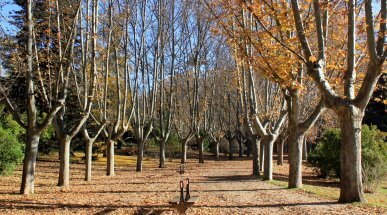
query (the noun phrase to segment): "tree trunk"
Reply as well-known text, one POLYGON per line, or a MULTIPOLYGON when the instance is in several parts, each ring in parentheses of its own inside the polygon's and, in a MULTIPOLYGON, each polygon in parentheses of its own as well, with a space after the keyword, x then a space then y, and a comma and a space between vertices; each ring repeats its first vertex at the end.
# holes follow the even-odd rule
POLYGON ((60 159, 60 164, 59 173, 58 186, 64 187, 65 188, 69 186, 70 170, 70 141, 66 139, 68 138, 64 138, 59 140, 60 142, 60 152, 61 150, 60 159))
POLYGON ((141 172, 142 170, 142 165, 144 150, 144 142, 145 141, 141 140, 140 141, 138 144, 137 161, 136 171, 141 172))
POLYGON ((260 176, 260 167, 259 156, 260 140, 255 136, 254 136, 249 139, 251 139, 252 151, 253 170, 253 175, 258 176, 260 176))
POLYGON ((215 143, 215 161, 219 161, 219 141, 218 141, 216 142, 215 143))
POLYGON ((289 153, 288 157, 289 161, 289 182, 288 187, 291 188, 301 188, 302 186, 302 152, 304 135, 291 132, 290 133, 288 139, 289 153))
POLYGON ((229 160, 233 160, 233 151, 234 147, 233 144, 233 139, 228 139, 229 145, 229 160))
POLYGON ((267 137, 265 137, 263 142, 264 142, 265 151, 265 155, 264 176, 263 180, 272 180, 273 162, 273 150, 274 138, 271 136, 267 137))
POLYGON ((260 163, 259 170, 262 171, 263 171, 265 163, 264 161, 265 159, 265 154, 264 143, 263 143, 259 145, 259 165, 260 163))
POLYGON ((303 147, 302 160, 306 160, 307 158, 307 152, 308 154, 307 145, 307 141, 306 137, 304 137, 303 142, 303 147))
POLYGON ((38 147, 40 136, 40 134, 36 132, 32 131, 28 131, 27 145, 26 146, 24 161, 23 166, 22 182, 21 185, 20 194, 28 195, 29 194, 34 194, 34 181, 36 161, 38 151, 38 147))
POLYGON ((107 143, 107 173, 106 171, 107 176, 114 176, 115 174, 114 154, 114 141, 110 140, 108 140, 107 143))
POLYGON ((278 153, 276 154, 278 155, 277 158, 277 165, 281 165, 282 167, 283 163, 283 158, 284 144, 284 140, 280 140, 278 143, 277 148, 278 153))
POLYGON ((187 142, 185 141, 182 142, 182 147, 181 160, 181 164, 186 164, 187 156, 187 142))
POLYGON ((92 141, 88 140, 86 140, 86 145, 85 162, 85 181, 89 181, 91 180, 91 176, 92 160, 92 148, 93 146, 92 141))
POLYGON ((239 158, 242 158, 243 157, 243 153, 242 140, 241 139, 238 141, 239 145, 239 158))
MULTIPOLYGON (((284 153, 288 153, 289 155, 289 145, 286 141, 284 144, 284 153)), ((288 160, 289 160, 289 159, 288 158, 288 160)))
POLYGON ((199 138, 199 145, 198 143, 199 149, 199 163, 204 163, 204 148, 203 144, 204 142, 204 138, 199 138))
POLYGON ((160 147, 159 162, 159 168, 165 168, 165 153, 166 141, 163 139, 160 143, 160 147))
POLYGON ((251 153, 252 143, 251 138, 248 138, 246 141, 246 148, 247 146, 246 155, 248 157, 250 157, 251 153))
POLYGON ((362 181, 361 164, 361 125, 364 111, 352 106, 345 109, 338 114, 340 118, 341 128, 341 145, 340 150, 341 162, 340 169, 341 167, 340 176, 340 195, 339 202, 364 202, 364 197, 362 181))

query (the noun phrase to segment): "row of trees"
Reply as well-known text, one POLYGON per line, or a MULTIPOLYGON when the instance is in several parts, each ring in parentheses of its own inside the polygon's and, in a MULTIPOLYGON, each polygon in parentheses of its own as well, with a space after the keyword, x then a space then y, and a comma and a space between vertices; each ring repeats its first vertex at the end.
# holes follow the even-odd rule
MULTIPOLYGON (((182 146, 182 163, 186 162, 187 143, 194 138, 199 150, 199 162, 204 163, 204 141, 210 139, 215 145, 215 158, 219 159, 219 142, 224 137, 230 142, 252 143, 253 174, 258 175, 263 169, 265 180, 272 180, 273 144, 286 139, 289 146, 289 187, 302 187, 302 150, 306 134, 326 109, 332 109, 340 119, 342 133, 341 154, 341 202, 363 201, 361 170, 361 124, 365 109, 382 71, 386 54, 384 43, 386 23, 386 2, 376 3, 367 0, 363 3, 333 1, 276 1, 226 0, 218 1, 200 0, 182 1, 150 0, 70 0, 60 1, 28 0, 14 2, 23 8, 13 16, 14 23, 20 30, 17 35, 3 35, 2 51, 3 63, 8 75, 6 84, 1 84, 1 100, 28 134, 23 170, 21 193, 30 194, 34 192, 34 175, 40 135, 49 124, 53 123, 60 148, 60 169, 58 186, 69 186, 70 148, 72 140, 82 133, 86 148, 86 162, 85 180, 91 180, 92 145, 99 139, 104 139, 107 149, 107 175, 114 176, 114 144, 129 130, 138 141, 137 171, 141 171, 145 144, 151 136, 155 136, 160 146, 160 167, 165 167, 166 144, 172 133, 176 134, 182 146), (375 4, 380 4, 379 14, 371 9, 375 4)), ((231 153, 234 144, 229 144, 231 153)))
MULTIPOLYGON (((13 16, 13 24, 20 29, 18 35, 8 35, 3 30, 2 54, 7 75, 2 82, 1 89, 2 101, 20 125, 27 130, 27 139, 22 180, 21 193, 30 194, 34 192, 34 178, 39 139, 43 132, 52 122, 60 148, 60 168, 58 182, 58 186, 69 186, 70 156, 71 141, 82 133, 85 142, 86 154, 86 167, 85 180, 91 180, 92 145, 99 139, 103 139, 107 148, 107 162, 106 175, 114 176, 114 144, 127 132, 133 134, 138 143, 136 171, 142 171, 144 146, 151 134, 157 137, 160 147, 160 168, 165 166, 165 145, 172 131, 179 136, 185 156, 187 144, 195 135, 200 149, 200 162, 204 162, 203 141, 215 128, 218 118, 223 121, 225 111, 216 114, 213 107, 225 98, 216 98, 215 92, 221 92, 220 88, 216 88, 216 83, 224 80, 226 75, 221 73, 232 71, 233 64, 222 36, 211 36, 210 30, 212 22, 204 6, 198 1, 183 2, 151 1, 101 1, 95 0, 37 1, 15 1, 22 9, 13 16)), ((186 155, 181 161, 185 162, 186 155)))
MULTIPOLYGON (((217 18, 224 33, 235 46, 241 59, 241 64, 262 71, 266 77, 283 86, 287 93, 284 97, 288 105, 289 119, 288 123, 290 155, 289 187, 301 187, 301 162, 302 140, 306 132, 317 118, 323 109, 328 108, 333 110, 339 118, 342 133, 341 152, 341 183, 340 202, 364 201, 361 170, 361 125, 365 109, 371 97, 379 78, 383 72, 383 66, 387 52, 385 47, 386 15, 386 1, 374 2, 367 0, 363 2, 349 1, 345 2, 337 1, 301 1, 296 0, 286 1, 237 1, 206 2, 208 6, 217 18), (311 81, 318 89, 320 101, 315 109, 306 119, 302 120, 299 97, 307 81, 311 81), (378 11, 372 10, 377 7, 378 11)), ((261 132, 264 128, 259 120, 252 120, 257 132, 261 137, 265 137, 265 133, 261 132)), ((270 145, 270 140, 263 139, 264 144, 270 145)))

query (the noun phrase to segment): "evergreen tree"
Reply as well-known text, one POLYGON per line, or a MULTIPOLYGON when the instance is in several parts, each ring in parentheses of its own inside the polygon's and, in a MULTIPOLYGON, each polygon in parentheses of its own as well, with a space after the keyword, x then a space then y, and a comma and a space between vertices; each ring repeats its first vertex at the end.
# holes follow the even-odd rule
POLYGON ((377 126, 379 130, 387 132, 387 117, 381 117, 386 115, 387 111, 387 104, 383 103, 387 100, 387 74, 382 74, 378 82, 378 86, 376 90, 374 92, 372 98, 367 106, 366 110, 365 111, 365 116, 363 120, 363 123, 369 125, 375 125, 377 126))

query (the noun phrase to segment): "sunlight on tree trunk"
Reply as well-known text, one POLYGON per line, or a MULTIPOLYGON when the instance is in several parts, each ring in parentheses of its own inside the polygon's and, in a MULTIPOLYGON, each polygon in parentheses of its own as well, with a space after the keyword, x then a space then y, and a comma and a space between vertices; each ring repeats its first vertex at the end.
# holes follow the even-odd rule
POLYGON ((65 138, 60 140, 60 149, 61 153, 60 156, 60 163, 58 185, 59 186, 66 188, 69 187, 70 181, 70 141, 65 138))
POLYGON ((32 131, 28 134, 26 149, 25 154, 23 168, 22 180, 20 193, 26 195, 35 193, 34 192, 35 170, 36 164, 36 160, 38 152, 38 145, 40 136, 39 134, 32 131))
POLYGON ((364 198, 362 182, 361 165, 361 124, 364 112, 364 111, 352 106, 343 110, 340 115, 342 140, 340 150, 341 163, 340 168, 340 197, 339 202, 363 202, 364 198))

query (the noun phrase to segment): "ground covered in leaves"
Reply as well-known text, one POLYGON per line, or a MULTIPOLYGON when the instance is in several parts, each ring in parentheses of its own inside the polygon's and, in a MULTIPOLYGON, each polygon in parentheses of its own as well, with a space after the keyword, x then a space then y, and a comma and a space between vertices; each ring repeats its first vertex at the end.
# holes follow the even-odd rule
MULTIPOLYGON (((200 164, 195 160, 189 160, 184 176, 178 174, 179 160, 168 160, 167 168, 161 169, 157 168, 157 159, 147 158, 144 165, 144 171, 140 173, 135 172, 135 157, 117 156, 116 176, 112 177, 105 176, 105 168, 103 159, 93 164, 93 179, 89 182, 84 182, 84 164, 71 164, 71 187, 66 190, 56 187, 59 163, 53 160, 39 161, 37 167, 35 195, 25 196, 18 194, 22 170, 18 169, 13 176, 0 177, 0 214, 140 214, 177 214, 185 209, 177 210, 169 204, 170 200, 179 194, 179 181, 188 177, 191 181, 191 195, 200 196, 199 202, 186 210, 186 214, 342 214, 387 214, 386 208, 374 207, 362 204, 338 204, 336 200, 332 198, 319 196, 303 190, 285 189, 281 183, 286 177, 287 165, 280 167, 275 165, 275 181, 269 183, 251 176, 251 161, 246 159, 226 160, 218 162, 206 159, 205 164, 200 164)), ((312 172, 307 169, 306 183, 313 184, 312 172)), ((335 182, 328 181, 319 185, 324 185, 334 190, 335 182)))

